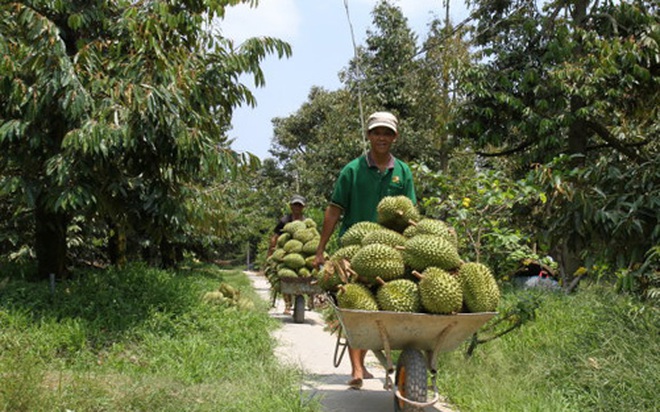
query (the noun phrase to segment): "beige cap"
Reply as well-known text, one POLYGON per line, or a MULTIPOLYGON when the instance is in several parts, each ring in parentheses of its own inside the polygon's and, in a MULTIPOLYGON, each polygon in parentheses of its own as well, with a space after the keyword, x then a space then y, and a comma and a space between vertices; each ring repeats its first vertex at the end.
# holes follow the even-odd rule
POLYGON ((388 112, 375 112, 369 116, 367 123, 367 130, 371 130, 377 127, 386 127, 392 130, 396 133, 398 133, 398 121, 396 117, 392 113, 388 112))
POLYGON ((302 206, 305 206, 306 201, 304 197, 299 195, 293 195, 290 201, 290 204, 300 203, 302 206))

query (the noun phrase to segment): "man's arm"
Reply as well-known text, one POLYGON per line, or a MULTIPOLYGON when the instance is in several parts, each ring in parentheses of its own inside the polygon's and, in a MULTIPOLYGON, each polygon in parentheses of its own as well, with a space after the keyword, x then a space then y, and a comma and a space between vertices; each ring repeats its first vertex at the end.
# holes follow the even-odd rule
POLYGON ((317 248, 313 266, 317 268, 325 262, 324 254, 326 246, 342 214, 342 209, 334 204, 330 204, 326 209, 324 216, 323 224, 318 247, 317 248))
POLYGON ((267 256, 270 257, 274 251, 276 247, 277 242, 279 235, 276 233, 271 237, 268 251, 267 256))

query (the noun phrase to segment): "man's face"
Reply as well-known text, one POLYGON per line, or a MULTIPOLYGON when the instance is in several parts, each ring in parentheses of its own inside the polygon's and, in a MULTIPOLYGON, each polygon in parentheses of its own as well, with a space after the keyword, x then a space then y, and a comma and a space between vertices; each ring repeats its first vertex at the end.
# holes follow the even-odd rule
POLYGON ((290 204, 291 210, 295 213, 301 213, 304 207, 302 204, 298 203, 294 203, 290 204))
POLYGON ((389 153, 391 146, 396 139, 397 135, 394 131, 386 127, 376 127, 368 132, 368 136, 371 146, 372 150, 377 154, 385 154, 389 153))

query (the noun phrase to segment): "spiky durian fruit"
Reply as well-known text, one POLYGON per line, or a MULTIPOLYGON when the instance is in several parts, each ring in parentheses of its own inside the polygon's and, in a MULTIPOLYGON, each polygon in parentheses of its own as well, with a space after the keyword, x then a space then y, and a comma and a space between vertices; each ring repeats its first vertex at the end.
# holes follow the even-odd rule
POLYGON ((419 312, 421 308, 421 300, 417 283, 408 279, 396 279, 388 282, 383 281, 376 294, 376 299, 380 310, 399 312, 419 312))
POLYGON ((297 272, 291 269, 286 267, 282 267, 277 270, 277 274, 278 278, 297 278, 298 276, 297 272))
POLYGON ((490 269, 486 266, 480 263, 469 262, 462 265, 458 273, 458 279, 462 286, 465 305, 468 311, 473 312, 486 312, 495 311, 499 303, 500 293, 497 283, 490 269))
POLYGON ((330 257, 331 260, 338 262, 345 259, 350 262, 354 255, 359 251, 361 247, 358 243, 354 245, 350 245, 342 247, 336 250, 330 257))
POLYGON ((320 238, 316 237, 304 243, 302 249, 301 248, 302 253, 309 256, 309 255, 313 255, 315 254, 319 244, 320 238))
POLYGON ((281 248, 282 246, 283 248, 284 244, 292 238, 292 235, 290 233, 284 232, 278 236, 276 246, 281 248))
POLYGON ((282 258, 282 262, 286 267, 296 271, 305 266, 305 258, 301 254, 297 253, 289 253, 282 258))
POLYGON ((301 230, 307 228, 307 226, 304 221, 296 220, 295 220, 285 224, 282 229, 282 231, 290 234, 293 235, 299 230, 301 230))
POLYGON ((369 289, 365 285, 354 283, 350 284, 341 285, 338 287, 337 298, 337 303, 340 308, 348 309, 372 311, 378 311, 378 306, 375 298, 369 289))
POLYGON ((418 234, 431 234, 440 236, 448 240, 456 249, 458 246, 458 241, 456 231, 444 221, 438 219, 428 218, 423 218, 418 222, 414 223, 406 229, 404 233, 408 238, 418 234))
POLYGON ((283 247, 283 248, 286 252, 287 253, 299 253, 302 251, 303 243, 300 241, 296 239, 292 239, 288 241, 287 241, 283 247))
POLYGON ((346 282, 346 277, 342 275, 337 263, 331 260, 327 260, 323 267, 315 272, 314 272, 318 285, 322 290, 331 292, 335 292, 338 286, 346 282))
POLYGON ((274 250, 271 256, 271 257, 274 261, 279 263, 286 254, 287 252, 282 248, 278 248, 274 250))
POLYGON ((403 246, 407 239, 402 234, 391 229, 383 228, 383 229, 371 231, 364 236, 361 243, 364 246, 375 243, 383 244, 394 247, 399 246, 403 246))
POLYGON ((422 273, 415 271, 414 274, 420 279, 418 283, 422 306, 427 312, 437 314, 449 314, 461 311, 463 300, 463 294, 460 282, 453 276, 446 271, 436 267, 429 267, 422 273))
POLYGON ((415 222, 421 219, 418 209, 408 197, 402 195, 398 196, 387 196, 382 199, 377 206, 377 219, 379 224, 386 227, 401 233, 409 226, 411 222, 415 222))
POLYGON ((376 243, 361 247, 353 257, 350 262, 350 266, 358 275, 361 278, 369 284, 375 284, 377 276, 386 281, 392 280, 403 276, 405 269, 403 258, 400 252, 391 246, 376 243))
POLYGON ((315 228, 310 228, 304 227, 306 228, 298 230, 293 234, 293 238, 301 241, 303 244, 315 238, 319 238, 320 236, 318 232, 315 228))
POLYGON ((349 227, 340 238, 340 245, 343 247, 351 245, 360 245, 363 237, 371 231, 375 230, 382 229, 382 226, 375 222, 365 221, 361 221, 363 222, 358 222, 349 227))
POLYGON ((313 219, 309 218, 306 218, 302 221, 306 224, 307 228, 317 228, 317 224, 316 223, 313 219))
POLYGON ((403 250, 403 255, 405 263, 411 268, 415 270, 422 271, 428 267, 438 267, 445 270, 451 270, 460 266, 462 261, 455 247, 448 241, 444 238, 436 235, 425 234, 421 234, 412 237, 406 241, 403 250))

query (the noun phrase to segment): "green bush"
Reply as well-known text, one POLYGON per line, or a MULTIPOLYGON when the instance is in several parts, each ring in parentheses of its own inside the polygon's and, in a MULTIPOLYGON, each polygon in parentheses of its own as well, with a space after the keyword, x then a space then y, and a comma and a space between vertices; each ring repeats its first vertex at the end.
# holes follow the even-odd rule
POLYGON ((642 305, 632 298, 618 296, 608 288, 589 286, 573 295, 543 292, 516 292, 505 299, 518 299, 520 294, 534 293, 542 302, 535 321, 525 324, 520 330, 480 346, 468 361, 460 351, 444 354, 440 359, 438 380, 441 393, 448 394, 461 411, 604 411, 617 410, 654 411, 657 406, 656 388, 660 385, 660 319, 657 308, 642 305))

